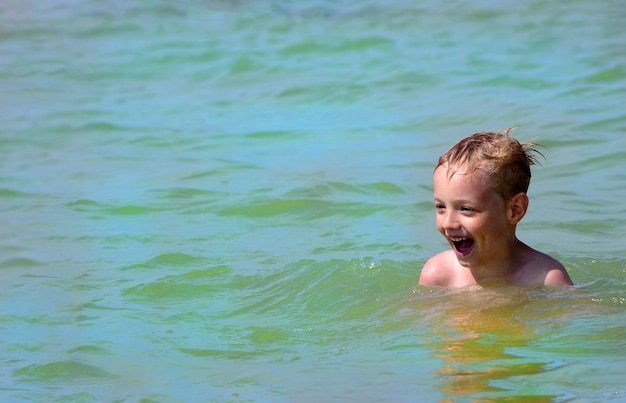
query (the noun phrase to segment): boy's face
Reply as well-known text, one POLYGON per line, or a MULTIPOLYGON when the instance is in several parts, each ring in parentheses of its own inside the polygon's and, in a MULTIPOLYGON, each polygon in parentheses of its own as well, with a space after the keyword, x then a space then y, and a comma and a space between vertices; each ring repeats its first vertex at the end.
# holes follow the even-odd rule
POLYGON ((460 264, 467 267, 476 267, 487 266, 507 256, 510 252, 510 243, 514 236, 515 225, 510 224, 507 204, 500 195, 491 188, 491 181, 487 174, 480 169, 469 174, 456 173, 449 179, 447 171, 447 163, 436 169, 434 175, 434 198, 436 210, 436 224, 438 229, 447 240, 454 251, 460 264))

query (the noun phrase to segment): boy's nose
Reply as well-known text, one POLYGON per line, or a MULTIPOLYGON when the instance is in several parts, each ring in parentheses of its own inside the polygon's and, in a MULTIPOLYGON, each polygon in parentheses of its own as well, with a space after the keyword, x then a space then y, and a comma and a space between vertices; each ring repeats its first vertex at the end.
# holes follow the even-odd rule
POLYGON ((454 212, 447 211, 444 215, 442 223, 443 228, 446 229, 456 229, 460 228, 460 225, 454 212))

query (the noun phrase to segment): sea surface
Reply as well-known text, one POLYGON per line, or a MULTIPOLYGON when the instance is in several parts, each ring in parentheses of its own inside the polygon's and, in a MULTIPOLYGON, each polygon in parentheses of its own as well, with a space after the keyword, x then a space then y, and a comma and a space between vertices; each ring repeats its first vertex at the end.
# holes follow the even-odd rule
POLYGON ((0 2, 0 398, 4 402, 571 402, 626 401, 624 370, 626 342, 626 5, 625 1, 463 1, 187 0, 181 1, 7 0, 0 2), (576 284, 575 289, 503 288, 457 291, 416 287, 420 269, 429 257, 448 247, 435 228, 431 173, 440 154, 467 134, 511 127, 519 140, 540 143, 545 160, 533 170, 529 212, 517 228, 520 239, 562 261, 576 284))

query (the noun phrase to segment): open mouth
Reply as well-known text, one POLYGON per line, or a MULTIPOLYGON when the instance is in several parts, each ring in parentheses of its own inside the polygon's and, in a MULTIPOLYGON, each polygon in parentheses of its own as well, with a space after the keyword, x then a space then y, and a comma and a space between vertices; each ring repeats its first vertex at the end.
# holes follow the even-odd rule
POLYGON ((474 244, 474 240, 470 238, 450 238, 452 242, 455 251, 459 254, 463 256, 465 256, 470 253, 474 244))

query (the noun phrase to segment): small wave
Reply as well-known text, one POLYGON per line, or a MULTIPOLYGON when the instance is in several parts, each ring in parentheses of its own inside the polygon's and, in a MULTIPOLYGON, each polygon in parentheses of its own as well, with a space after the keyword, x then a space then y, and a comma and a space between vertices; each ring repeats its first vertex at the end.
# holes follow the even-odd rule
POLYGON ((0 189, 0 198, 28 198, 37 196, 37 195, 16 190, 12 189, 0 189))
POLYGON ((162 280, 140 285, 126 289, 123 293, 124 296, 137 297, 151 301, 166 299, 179 299, 185 301, 214 295, 216 291, 220 291, 221 287, 207 284, 180 284, 172 283, 169 278, 162 280))
POLYGON ((239 308, 232 312, 233 315, 269 313, 280 309, 308 317, 357 317, 370 310, 376 311, 386 304, 382 301, 389 295, 398 296, 406 292, 406 278, 399 272, 403 266, 386 260, 378 260, 372 257, 364 257, 346 261, 334 259, 323 261, 303 260, 287 266, 281 270, 266 276, 249 279, 239 308))
POLYGON ((73 131, 82 133, 89 132, 103 133, 124 131, 124 132, 134 130, 131 128, 107 122, 92 122, 76 127, 73 131))
POLYGON ((25 258, 11 258, 0 262, 0 268, 31 267, 36 267, 41 266, 44 264, 33 259, 25 258))
POLYGON ((320 184, 297 188, 290 191, 285 195, 288 197, 325 197, 332 196, 339 197, 343 195, 367 194, 371 195, 386 194, 403 194, 407 192, 396 184, 389 182, 378 182, 361 185, 357 185, 341 182, 328 182, 320 184))
POLYGON ((39 382, 53 380, 71 381, 76 379, 87 378, 104 378, 108 379, 116 377, 114 375, 96 366, 74 361, 56 361, 43 364, 35 364, 18 369, 14 372, 15 376, 21 377, 31 381, 39 382))
POLYGON ((149 193, 155 194, 157 198, 162 199, 190 199, 194 198, 212 196, 216 196, 220 193, 213 191, 208 190, 193 188, 171 188, 169 189, 158 189, 150 190, 149 193))
MULTIPOLYGON (((221 292, 231 290, 236 287, 231 275, 232 268, 224 266, 217 266, 206 269, 189 271, 181 274, 162 277, 154 281, 133 286, 123 291, 124 296, 135 298, 148 302, 165 299, 185 301, 200 299, 212 299, 221 292)), ((171 266, 171 261, 174 257, 175 264, 181 266, 197 265, 198 259, 186 255, 182 257, 170 255, 159 257, 159 264, 171 266)), ((157 267, 152 264, 148 267, 157 267)))
POLYGON ((623 82, 626 77, 626 70, 614 67, 613 67, 611 68, 607 68, 600 71, 594 73, 585 78, 585 81, 596 84, 599 83, 607 83, 614 82, 619 83, 623 82))
POLYGON ((372 203, 350 202, 334 202, 316 199, 304 198, 299 199, 281 199, 263 203, 247 203, 237 206, 222 209, 220 213, 225 216, 242 216, 252 218, 269 218, 282 215, 295 215, 307 220, 311 220, 328 217, 336 215, 345 215, 355 217, 365 217, 376 213, 384 209, 384 206, 372 203))
POLYGON ((100 210, 106 208, 104 205, 95 201, 87 199, 79 199, 72 202, 67 203, 66 206, 71 208, 72 210, 81 212, 84 211, 88 211, 90 212, 100 210))
POLYGON ((265 140, 269 141, 270 140, 283 140, 297 138, 301 137, 303 134, 298 132, 290 131, 258 131, 246 134, 245 133, 245 137, 252 139, 265 140))
POLYGON ((259 352, 257 351, 234 350, 218 349, 207 349, 185 348, 180 348, 177 350, 185 354, 190 355, 197 357, 227 358, 228 359, 240 360, 251 359, 259 356, 259 352))
POLYGON ((104 355, 112 355, 111 351, 107 349, 100 346, 94 345, 81 345, 66 351, 71 354, 75 354, 104 355))
POLYGON ((143 215, 149 213, 152 209, 144 206, 136 205, 125 205, 125 206, 110 208, 107 212, 113 215, 143 215))
POLYGON ((171 253, 165 253, 157 256, 142 263, 135 264, 127 267, 125 269, 147 268, 164 267, 162 266, 183 267, 207 263, 207 259, 203 257, 189 255, 181 252, 173 252, 171 253))
POLYGON ((85 303, 78 306, 72 309, 73 311, 80 312, 84 310, 93 310, 114 311, 127 311, 132 309, 125 307, 115 307, 98 304, 93 303, 89 302, 90 303, 85 303))
POLYGON ((117 206, 110 204, 101 203, 93 200, 85 199, 80 199, 66 204, 66 206, 77 212, 99 212, 113 216, 140 216, 150 214, 161 211, 167 207, 161 206, 157 207, 151 206, 132 204, 117 206))

